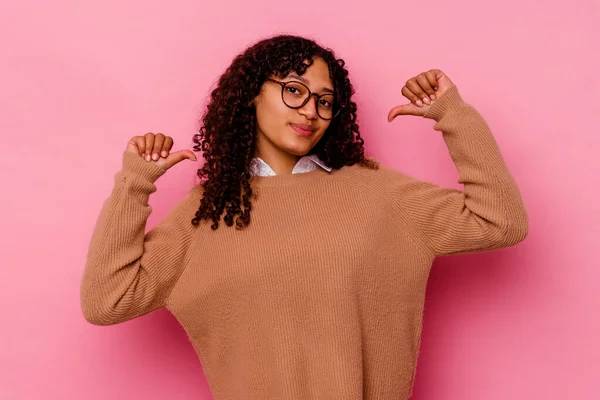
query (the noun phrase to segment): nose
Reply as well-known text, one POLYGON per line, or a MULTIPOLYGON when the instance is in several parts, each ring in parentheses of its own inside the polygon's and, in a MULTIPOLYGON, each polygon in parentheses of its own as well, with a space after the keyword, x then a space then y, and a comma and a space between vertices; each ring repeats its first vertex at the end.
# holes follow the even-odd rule
POLYGON ((310 120, 318 118, 317 107, 317 101, 316 97, 311 96, 309 100, 304 106, 299 109, 300 114, 304 115, 306 118, 310 120))

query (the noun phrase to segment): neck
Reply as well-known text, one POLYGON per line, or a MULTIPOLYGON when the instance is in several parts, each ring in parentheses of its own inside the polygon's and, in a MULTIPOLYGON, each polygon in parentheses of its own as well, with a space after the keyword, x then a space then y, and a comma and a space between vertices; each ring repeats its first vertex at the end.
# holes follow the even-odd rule
POLYGON ((294 168, 298 161, 301 157, 286 152, 271 143, 265 138, 259 134, 257 138, 256 150, 254 156, 260 158, 270 166, 277 175, 291 175, 294 168))

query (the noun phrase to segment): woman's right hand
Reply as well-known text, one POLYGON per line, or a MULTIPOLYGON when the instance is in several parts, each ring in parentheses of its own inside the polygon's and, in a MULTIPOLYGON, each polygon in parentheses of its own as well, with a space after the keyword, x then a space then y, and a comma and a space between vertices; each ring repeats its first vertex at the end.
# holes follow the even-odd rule
POLYGON ((191 150, 183 150, 172 152, 173 140, 172 138, 161 133, 156 134, 148 133, 143 136, 135 136, 129 140, 126 151, 138 155, 148 162, 153 162, 165 171, 186 158, 197 162, 197 158, 191 150))

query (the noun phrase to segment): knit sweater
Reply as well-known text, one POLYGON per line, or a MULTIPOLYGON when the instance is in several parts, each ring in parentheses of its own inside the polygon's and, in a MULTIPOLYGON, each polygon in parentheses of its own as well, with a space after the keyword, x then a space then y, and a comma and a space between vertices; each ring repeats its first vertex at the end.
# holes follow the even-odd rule
POLYGON ((454 86, 433 104, 425 116, 436 121, 434 129, 441 131, 465 189, 461 191, 422 181, 382 165, 377 170, 357 165, 326 172, 322 168, 303 174, 251 178, 256 192, 249 226, 241 230, 221 224, 218 230, 210 230, 211 222, 191 223, 203 193, 199 184, 153 229, 145 234, 146 222, 151 210, 148 201, 163 170, 133 154, 125 152, 122 170, 116 174, 113 192, 104 204, 92 237, 81 289, 82 311, 89 322, 100 325, 120 323, 165 306, 180 321, 201 361, 209 385, 215 400, 268 399, 359 399, 378 400, 405 399, 411 396, 420 342, 426 285, 434 256, 488 250, 515 245, 527 236, 528 218, 518 189, 485 122, 475 109, 464 102, 454 86))

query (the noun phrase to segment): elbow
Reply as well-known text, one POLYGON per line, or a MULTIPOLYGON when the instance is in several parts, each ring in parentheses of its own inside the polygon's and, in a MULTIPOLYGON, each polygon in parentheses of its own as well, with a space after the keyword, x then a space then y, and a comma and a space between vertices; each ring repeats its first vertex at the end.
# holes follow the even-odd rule
POLYGON ((109 322, 98 313, 89 310, 84 308, 83 311, 83 315, 86 321, 90 323, 91 324, 98 326, 108 326, 113 324, 109 322))
POLYGON ((121 321, 119 321, 111 317, 109 313, 103 311, 98 307, 82 302, 82 313, 86 321, 94 325, 101 326, 107 326, 116 324, 121 321))
POLYGON ((116 324, 123 321, 117 316, 114 308, 104 303, 100 298, 89 293, 84 289, 82 289, 80 298, 82 314, 86 321, 94 325, 101 326, 107 326, 116 324))
POLYGON ((106 321, 103 317, 101 317, 99 313, 93 311, 88 308, 84 308, 82 309, 85 320, 91 324, 99 326, 105 326, 112 325, 106 321))
POLYGON ((506 230, 504 235, 505 239, 505 245, 506 247, 515 245, 519 243, 524 241, 528 235, 529 231, 529 226, 528 222, 522 222, 517 224, 512 224, 510 228, 506 230))
POLYGON ((526 239, 529 233, 529 220, 527 214, 523 208, 518 215, 512 215, 507 218, 505 223, 499 228, 500 231, 498 236, 499 240, 499 247, 510 247, 522 242, 526 239))

